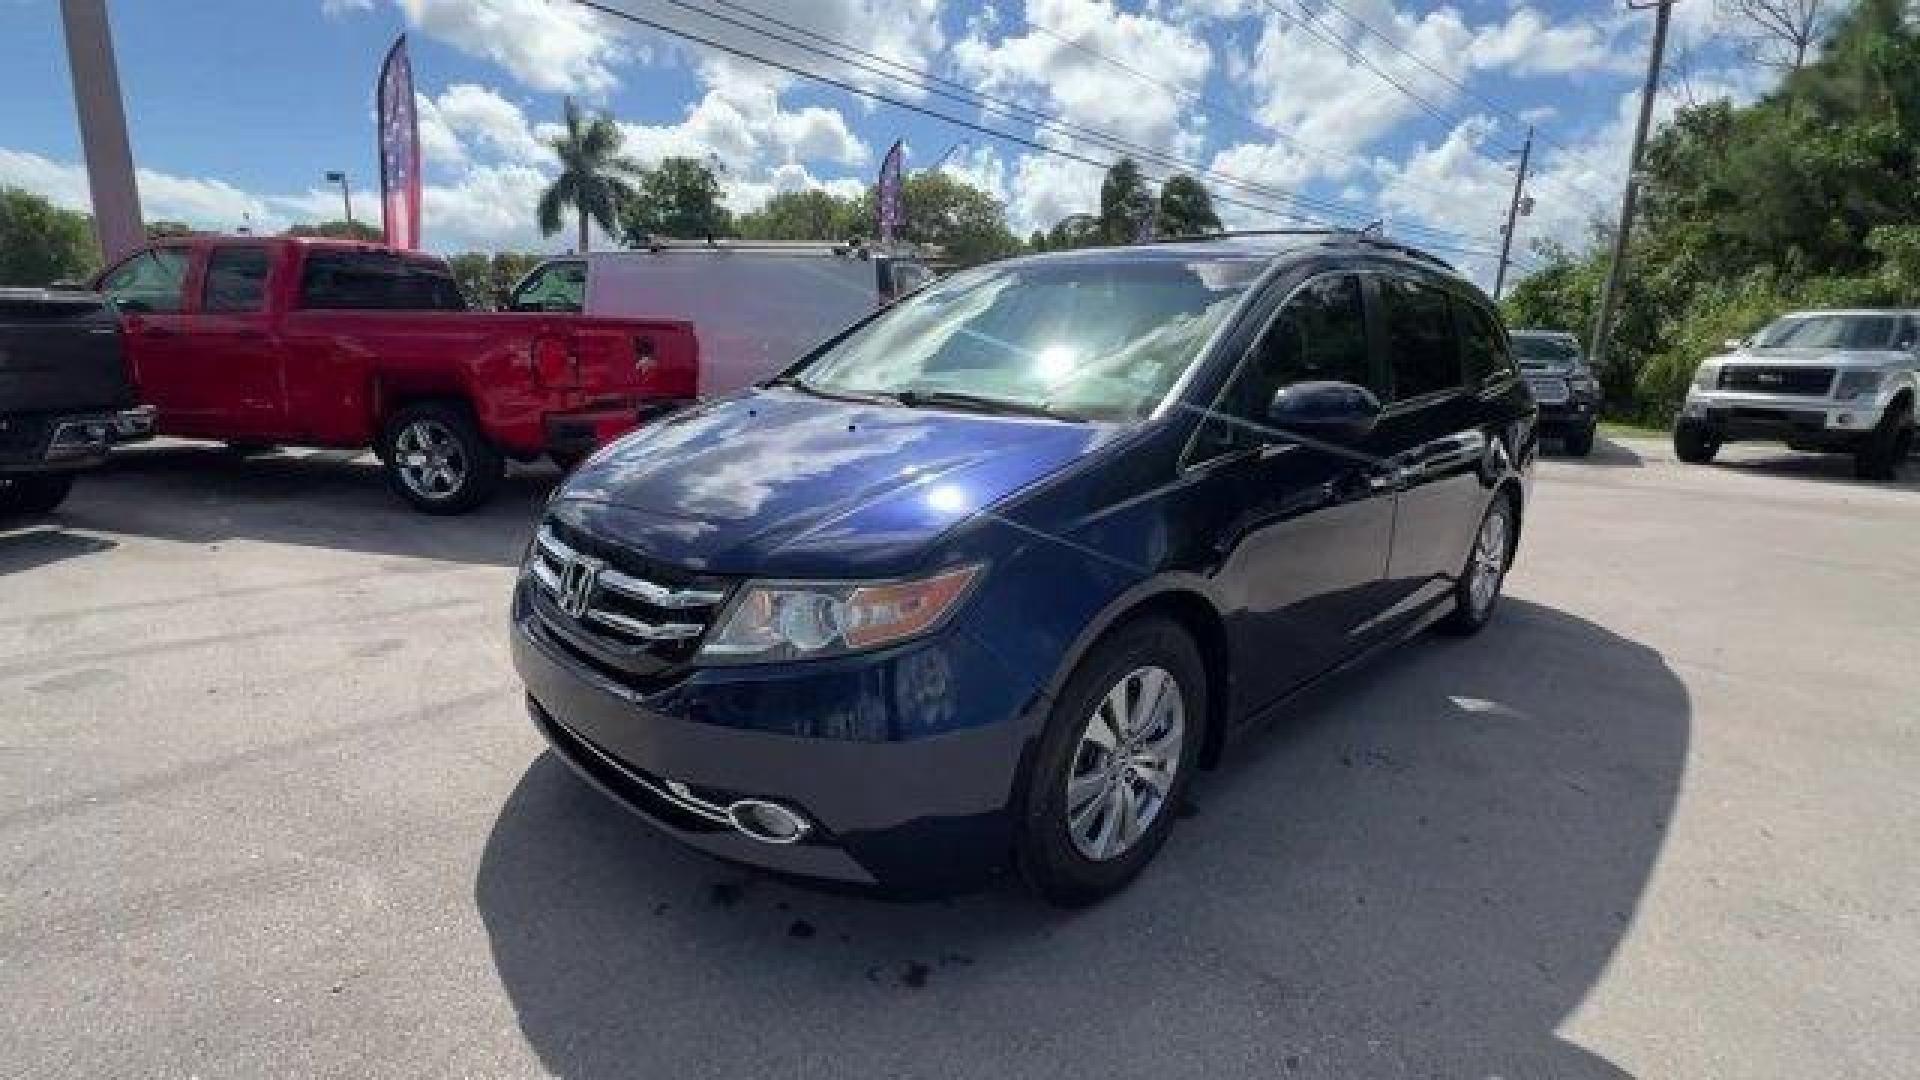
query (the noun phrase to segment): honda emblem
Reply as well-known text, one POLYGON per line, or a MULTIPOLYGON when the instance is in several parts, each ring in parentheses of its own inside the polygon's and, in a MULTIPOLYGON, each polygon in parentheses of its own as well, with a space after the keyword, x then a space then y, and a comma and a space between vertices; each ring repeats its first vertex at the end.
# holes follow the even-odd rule
POLYGON ((575 556, 562 568, 557 602, 562 611, 576 619, 583 618, 590 607, 596 591, 598 578, 605 565, 599 560, 584 556, 575 556))

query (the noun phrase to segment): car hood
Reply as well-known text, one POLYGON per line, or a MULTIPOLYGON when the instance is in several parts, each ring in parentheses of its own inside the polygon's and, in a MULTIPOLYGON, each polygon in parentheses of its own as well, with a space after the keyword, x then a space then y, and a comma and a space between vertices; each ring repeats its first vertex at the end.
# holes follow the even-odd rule
POLYGON ((1856 369, 1885 369, 1911 367, 1916 361, 1911 353, 1895 350, 1853 350, 1780 348, 1776 349, 1747 349, 1711 358, 1710 362, 1720 364, 1747 364, 1783 367, 1842 367, 1856 369))
POLYGON ((565 483, 553 510, 571 523, 692 571, 763 576, 856 577, 890 573, 911 567, 929 542, 968 517, 1076 460, 1113 436, 1113 426, 970 414, 826 400, 783 389, 766 389, 731 397, 636 431, 590 462, 565 483))

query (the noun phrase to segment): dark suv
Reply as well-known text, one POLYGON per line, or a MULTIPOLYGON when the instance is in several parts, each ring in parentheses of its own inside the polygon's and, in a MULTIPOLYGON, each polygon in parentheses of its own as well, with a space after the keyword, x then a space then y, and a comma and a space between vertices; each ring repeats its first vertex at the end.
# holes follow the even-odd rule
POLYGON ((994 264, 938 281, 842 333, 772 382, 685 412, 603 450, 557 491, 531 544, 513 604, 513 652, 535 722, 561 757, 621 802, 692 847, 778 871, 915 892, 952 890, 1013 865, 1051 902, 1085 904, 1124 886, 1160 848, 1195 769, 1216 761, 1233 734, 1331 670, 1431 624, 1469 634, 1490 618, 1518 536, 1536 447, 1536 408, 1516 371, 1501 324, 1483 294, 1436 260, 1362 234, 1313 234, 1067 252, 994 264))

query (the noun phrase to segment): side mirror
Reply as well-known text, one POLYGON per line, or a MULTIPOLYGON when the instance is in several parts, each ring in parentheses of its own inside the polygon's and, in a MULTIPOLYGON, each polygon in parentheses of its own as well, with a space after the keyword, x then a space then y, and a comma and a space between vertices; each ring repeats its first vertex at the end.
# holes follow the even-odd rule
POLYGON ((1295 433, 1311 438, 1333 441, 1352 441, 1365 437, 1378 422, 1384 407, 1372 392, 1355 384, 1332 381, 1296 382, 1277 391, 1268 411, 1268 423, 1283 433, 1295 433))

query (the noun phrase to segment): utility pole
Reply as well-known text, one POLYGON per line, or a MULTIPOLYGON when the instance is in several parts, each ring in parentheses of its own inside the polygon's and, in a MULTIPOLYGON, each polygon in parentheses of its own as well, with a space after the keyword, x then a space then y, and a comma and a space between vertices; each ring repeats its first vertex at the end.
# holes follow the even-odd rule
POLYGON ((1604 284, 1591 343, 1589 361, 1594 370, 1604 373, 1615 302, 1626 258, 1638 187, 1640 180, 1639 169, 1664 59, 1664 51, 1673 0, 1657 0, 1652 4, 1637 4, 1629 0, 1628 6, 1638 11, 1652 6, 1655 12, 1655 22, 1641 104, 1629 158, 1627 177, 1608 275, 1604 284))
POLYGON ((87 173, 96 235, 105 263, 110 264, 146 241, 105 0, 62 0, 63 27, 87 173))
POLYGON ((1492 297, 1496 304, 1500 299, 1509 261, 1509 257, 1514 234, 1524 195, 1524 187, 1528 173, 1531 147, 1534 135, 1534 128, 1529 126, 1521 154, 1503 237, 1501 252, 1492 297))

